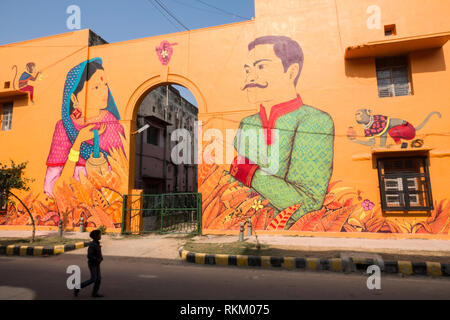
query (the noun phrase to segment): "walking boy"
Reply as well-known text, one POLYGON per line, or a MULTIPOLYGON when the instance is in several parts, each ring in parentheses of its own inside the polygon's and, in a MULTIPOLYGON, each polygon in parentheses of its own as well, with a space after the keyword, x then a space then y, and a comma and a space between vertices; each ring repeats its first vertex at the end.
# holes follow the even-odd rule
MULTIPOLYGON (((94 283, 93 291, 92 293, 92 297, 104 297, 98 293, 99 287, 100 287, 101 279, 100 265, 103 259, 100 244, 101 234, 100 230, 95 230, 90 233, 90 237, 94 240, 90 244, 88 250, 88 264, 91 275, 90 279, 82 283, 81 284, 81 289, 94 283)), ((74 289, 74 295, 78 296, 80 289, 74 289)))

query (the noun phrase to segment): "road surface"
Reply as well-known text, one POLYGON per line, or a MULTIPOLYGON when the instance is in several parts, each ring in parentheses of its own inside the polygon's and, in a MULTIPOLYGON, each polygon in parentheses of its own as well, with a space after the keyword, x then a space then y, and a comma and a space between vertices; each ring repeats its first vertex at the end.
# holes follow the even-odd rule
MULTIPOLYGON (((395 275, 381 275, 381 290, 369 290, 366 285, 368 276, 361 274, 347 274, 327 272, 314 272, 213 266, 189 264, 178 260, 162 260, 107 256, 102 264, 102 278, 101 293, 108 299, 148 299, 207 300, 211 299, 228 300, 274 300, 336 299, 450 299, 450 278, 402 277, 395 275)), ((0 299, 75 299, 66 285, 67 275, 66 270, 69 265, 80 265, 82 274, 82 280, 86 280, 89 275, 85 256, 67 254, 54 257, 0 257, 0 299)), ((84 289, 76 299, 90 299, 90 289, 84 289)))

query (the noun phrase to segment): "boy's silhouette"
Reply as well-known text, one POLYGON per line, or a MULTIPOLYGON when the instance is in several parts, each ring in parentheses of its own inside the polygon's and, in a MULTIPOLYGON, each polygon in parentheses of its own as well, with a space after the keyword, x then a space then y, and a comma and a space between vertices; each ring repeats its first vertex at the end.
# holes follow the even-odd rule
MULTIPOLYGON (((91 275, 90 279, 82 283, 80 287, 81 289, 94 283, 93 291, 92 293, 92 297, 104 297, 98 293, 99 287, 100 287, 101 279, 100 265, 103 259, 100 244, 101 234, 100 230, 95 230, 90 233, 90 237, 94 240, 89 245, 87 257, 88 257, 88 264, 91 275)), ((74 295, 78 296, 80 289, 74 289, 74 295)))

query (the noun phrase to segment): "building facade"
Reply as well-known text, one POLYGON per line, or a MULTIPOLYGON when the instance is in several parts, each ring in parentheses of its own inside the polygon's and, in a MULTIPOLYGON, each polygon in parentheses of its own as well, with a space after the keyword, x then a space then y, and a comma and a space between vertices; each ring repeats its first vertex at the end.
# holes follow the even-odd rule
MULTIPOLYGON (((450 1, 438 0, 426 4, 421 0, 398 1, 340 0, 271 1, 255 0, 255 19, 239 23, 117 43, 89 46, 89 30, 84 30, 0 47, 0 102, 2 106, 2 130, 0 134, 0 163, 30 161, 25 175, 36 180, 21 195, 32 209, 40 228, 54 228, 62 215, 75 228, 83 215, 91 228, 104 225, 113 230, 121 227, 122 195, 135 192, 137 123, 139 108, 150 90, 172 83, 187 87, 197 99, 200 123, 195 141, 198 154, 198 190, 202 195, 202 233, 237 233, 241 222, 250 219, 259 234, 313 235, 346 237, 450 239, 450 206, 447 182, 450 178, 449 102, 450 64, 450 1)), ((20 206, 11 203, 0 219, 3 228, 25 227, 31 223, 20 206)))
MULTIPOLYGON (((136 136, 135 188, 144 190, 144 194, 183 192, 197 192, 197 167, 193 161, 179 164, 181 160, 171 156, 172 151, 179 141, 172 141, 173 132, 178 129, 185 129, 190 137, 194 137, 194 126, 198 118, 198 108, 182 97, 179 91, 172 86, 161 86, 149 93, 142 102, 138 114, 138 128, 143 128, 147 123, 150 127, 136 136)), ((190 154, 194 153, 193 145, 191 145, 190 154)))

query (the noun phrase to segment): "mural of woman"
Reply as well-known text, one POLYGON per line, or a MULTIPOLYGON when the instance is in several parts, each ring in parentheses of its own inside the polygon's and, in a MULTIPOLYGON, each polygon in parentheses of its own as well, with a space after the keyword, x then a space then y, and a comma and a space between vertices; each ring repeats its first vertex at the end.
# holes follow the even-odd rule
POLYGON ((107 82, 101 58, 96 58, 84 62, 71 69, 67 76, 64 88, 62 108, 62 119, 57 122, 55 129, 49 154, 47 160, 47 169, 44 186, 44 190, 47 195, 53 197, 53 188, 72 176, 80 182, 79 174, 89 175, 94 171, 101 174, 110 169, 107 160, 111 149, 123 149, 122 137, 125 138, 124 129, 119 122, 120 116, 107 82), (81 108, 85 101, 87 101, 87 108, 81 108), (82 110, 88 110, 84 116, 82 110))

